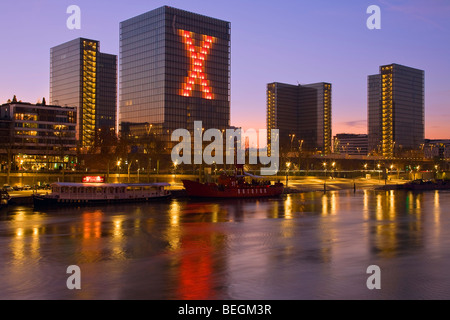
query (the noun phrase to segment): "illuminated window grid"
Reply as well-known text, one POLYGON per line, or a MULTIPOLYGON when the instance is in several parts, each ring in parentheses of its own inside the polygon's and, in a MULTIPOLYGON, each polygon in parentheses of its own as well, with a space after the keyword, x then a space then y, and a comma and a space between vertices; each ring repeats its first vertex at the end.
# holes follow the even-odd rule
POLYGON ((202 41, 200 41, 200 46, 195 46, 193 37, 194 33, 179 29, 179 35, 181 36, 186 47, 186 51, 190 59, 190 65, 188 75, 185 79, 185 81, 182 85, 181 94, 186 97, 191 97, 194 90, 199 90, 202 94, 202 98, 210 100, 214 99, 209 80, 207 80, 207 74, 205 71, 205 63, 212 47, 212 45, 215 41, 214 37, 206 35, 201 35, 202 41), (201 89, 197 89, 199 85, 201 89))
POLYGON ((82 84, 83 92, 82 115, 82 140, 83 146, 91 146, 94 144, 95 130, 95 118, 96 96, 97 50, 97 44, 94 42, 83 41, 83 79, 82 84))
POLYGON ((392 66, 382 68, 382 97, 381 101, 382 105, 382 151, 384 157, 393 157, 393 113, 392 80, 392 66))
POLYGON ((329 84, 325 84, 324 87, 324 106, 323 104, 324 110, 324 129, 323 127, 324 133, 324 153, 327 154, 331 153, 331 113, 330 100, 331 102, 330 93, 331 87, 329 84))
POLYGON ((276 125, 275 120, 276 120, 275 113, 276 106, 275 105, 275 93, 274 91, 275 87, 274 85, 270 85, 267 92, 267 99, 268 99, 267 103, 268 107, 267 114, 267 140, 268 144, 267 146, 268 152, 268 156, 272 155, 271 154, 271 142, 272 140, 271 129, 276 129, 276 125))

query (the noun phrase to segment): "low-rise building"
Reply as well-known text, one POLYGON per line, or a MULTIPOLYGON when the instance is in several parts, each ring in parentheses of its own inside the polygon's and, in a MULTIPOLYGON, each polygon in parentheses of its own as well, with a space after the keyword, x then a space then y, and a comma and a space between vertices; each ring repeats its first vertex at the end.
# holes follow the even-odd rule
POLYGON ((76 149, 77 145, 76 134, 77 107, 65 107, 49 105, 43 103, 34 104, 14 101, 14 100, 0 106, 0 155, 2 158, 2 169, 8 168, 8 163, 11 163, 11 169, 32 171, 30 170, 49 170, 73 167, 76 162, 76 149))
POLYGON ((424 149, 424 157, 427 159, 437 159, 441 160, 446 159, 450 159, 450 139, 438 139, 430 140, 432 139, 427 139, 425 140, 424 149))

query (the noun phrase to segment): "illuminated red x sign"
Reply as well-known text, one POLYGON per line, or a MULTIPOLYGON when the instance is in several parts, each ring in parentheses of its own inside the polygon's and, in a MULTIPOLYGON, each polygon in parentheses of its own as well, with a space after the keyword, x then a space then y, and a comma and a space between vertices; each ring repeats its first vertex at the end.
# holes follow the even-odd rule
POLYGON ((213 96, 209 82, 206 77, 205 68, 205 60, 206 60, 214 41, 214 37, 205 35, 201 35, 202 39, 200 42, 200 46, 195 46, 193 37, 191 32, 183 30, 178 30, 186 46, 187 53, 190 58, 190 68, 183 84, 182 85, 181 95, 191 98, 193 90, 200 90, 202 93, 202 97, 206 99, 213 99, 213 96), (199 86, 199 89, 196 89, 195 86, 199 86))

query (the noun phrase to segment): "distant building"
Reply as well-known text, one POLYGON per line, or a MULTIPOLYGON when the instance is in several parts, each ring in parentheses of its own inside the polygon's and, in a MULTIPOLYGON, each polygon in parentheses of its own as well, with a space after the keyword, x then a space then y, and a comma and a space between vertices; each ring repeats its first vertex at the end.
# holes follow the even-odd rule
POLYGON ((230 119, 230 22, 166 6, 120 22, 120 87, 119 120, 122 134, 133 135, 146 132, 150 125, 153 133, 158 133, 167 146, 171 146, 170 136, 173 131, 181 128, 193 131, 195 121, 202 121, 202 125, 205 129, 214 128, 221 130, 228 128, 230 119))
POLYGON ((76 135, 76 131, 77 107, 63 107, 50 105, 36 104, 17 102, 12 102, 0 105, 0 153, 3 158, 2 163, 4 168, 11 160, 19 168, 26 170, 55 169, 62 167, 67 168, 71 166, 76 157, 76 148, 77 144, 76 135))
POLYGON ((379 74, 368 76, 368 128, 369 152, 378 154, 387 157, 393 157, 394 153, 411 150, 418 150, 424 141, 424 71, 396 64, 380 66, 379 74))
POLYGON ((117 56, 100 52, 100 45, 99 41, 82 38, 79 38, 51 48, 50 54, 50 104, 78 107, 78 120, 77 137, 81 147, 93 147, 99 130, 115 130, 116 125, 117 101, 117 56))
POLYGON ((335 153, 351 155, 355 155, 368 156, 368 134, 336 134, 334 138, 334 151, 335 153))
POLYGON ((424 157, 427 159, 435 159, 437 160, 450 159, 450 139, 433 139, 435 140, 426 139, 424 145, 424 157))
POLYGON ((279 129, 279 143, 281 150, 292 152, 297 150, 306 151, 321 152, 328 155, 331 151, 331 95, 332 91, 331 84, 323 82, 313 84, 301 85, 293 85, 275 82, 267 84, 267 125, 269 150, 271 141, 270 129, 279 129))

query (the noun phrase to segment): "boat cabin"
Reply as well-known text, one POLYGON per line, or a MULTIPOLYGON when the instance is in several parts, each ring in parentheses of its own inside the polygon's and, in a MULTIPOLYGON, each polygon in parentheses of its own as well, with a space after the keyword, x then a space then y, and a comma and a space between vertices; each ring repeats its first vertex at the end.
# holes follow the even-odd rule
POLYGON ((52 190, 51 196, 55 198, 62 199, 85 200, 124 200, 160 197, 169 195, 169 191, 164 188, 171 185, 167 183, 137 183, 133 184, 115 183, 73 183, 57 182, 50 185, 52 190))

